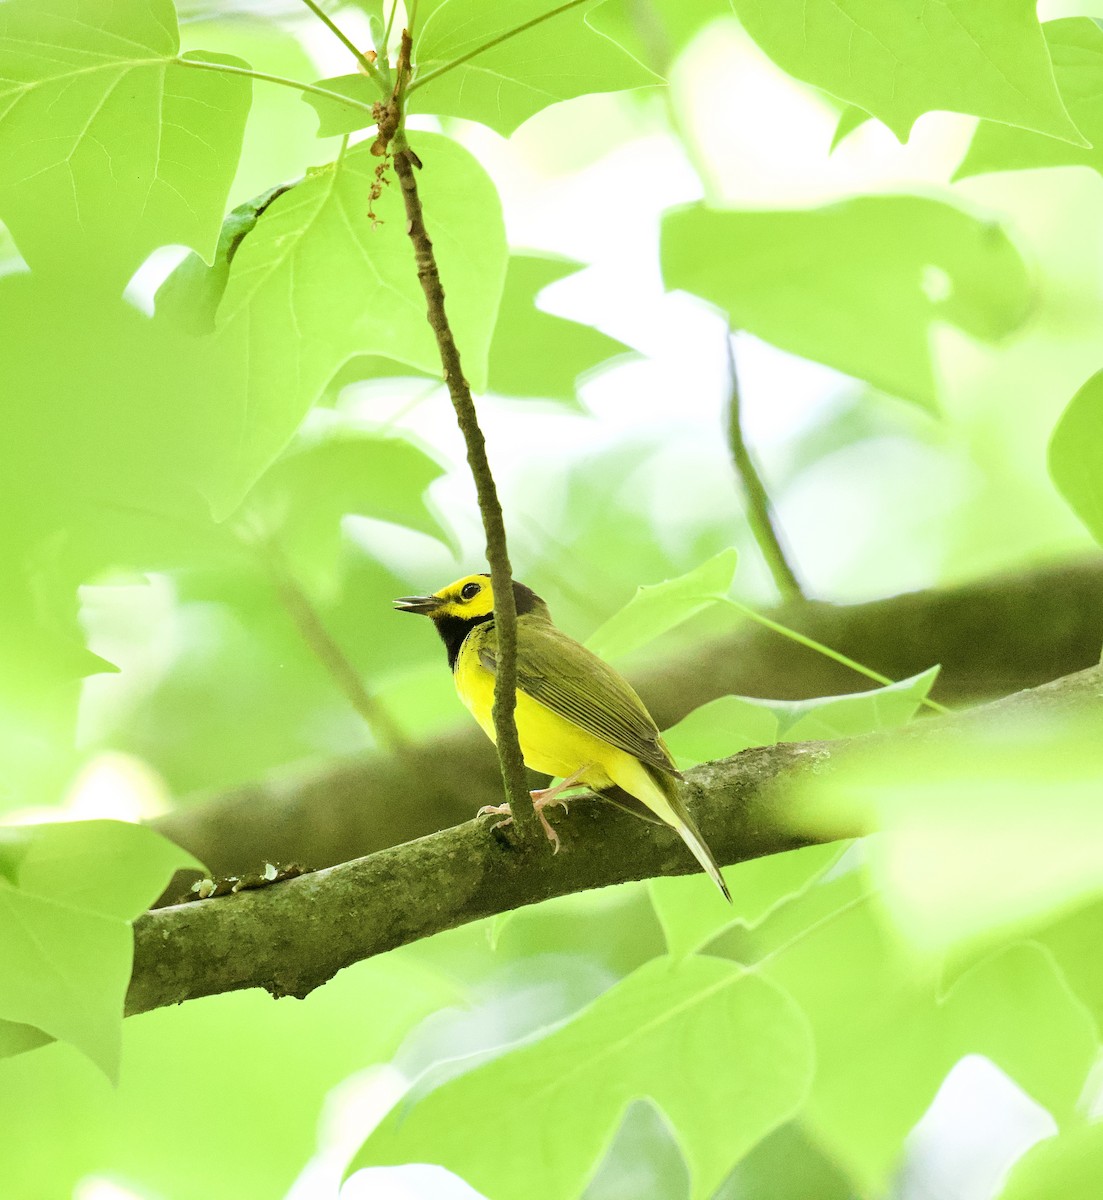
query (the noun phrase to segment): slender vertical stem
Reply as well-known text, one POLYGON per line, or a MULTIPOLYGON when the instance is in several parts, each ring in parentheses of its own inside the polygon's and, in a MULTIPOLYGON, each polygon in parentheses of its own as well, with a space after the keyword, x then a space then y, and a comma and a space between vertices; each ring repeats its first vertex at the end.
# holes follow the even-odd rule
POLYGON ((743 437, 741 418, 741 396, 730 330, 726 340, 729 373, 728 430, 729 447, 735 471, 741 483, 747 502, 747 516, 752 532, 783 599, 803 598, 802 588, 785 549, 779 525, 763 481, 743 437))
POLYGON ((387 55, 394 19, 398 5, 398 0, 392 0, 390 11, 386 24, 382 40, 382 44, 379 50, 381 54, 387 55))
POLYGON ((380 88, 382 94, 386 95, 386 84, 382 74, 374 62, 363 53, 328 15, 315 0, 302 0, 308 9, 325 25, 353 56, 361 67, 376 83, 380 88))
POLYGON ((375 739, 393 752, 400 753, 408 747, 408 741, 397 723, 380 701, 368 692, 359 674, 326 628, 318 612, 287 564, 277 544, 271 540, 256 544, 262 560, 286 610, 296 625, 302 637, 354 709, 364 720, 375 739))
MULTIPOLYGON (((404 30, 397 66, 397 82, 391 119, 397 118, 393 140, 394 165, 401 187, 407 219, 407 232, 413 245, 419 279, 426 299, 428 320, 436 340, 447 387, 467 449, 467 459, 475 484, 486 540, 486 555, 491 575, 498 654, 493 718, 503 783, 518 832, 526 839, 535 827, 535 816, 527 785, 514 714, 516 702, 516 609, 503 515, 470 387, 464 376, 461 361, 447 315, 444 294, 432 242, 426 227, 414 170, 422 164, 409 147, 401 130, 401 108, 404 86, 409 76, 410 34, 404 30)), ((386 123, 380 122, 381 135, 386 123)))

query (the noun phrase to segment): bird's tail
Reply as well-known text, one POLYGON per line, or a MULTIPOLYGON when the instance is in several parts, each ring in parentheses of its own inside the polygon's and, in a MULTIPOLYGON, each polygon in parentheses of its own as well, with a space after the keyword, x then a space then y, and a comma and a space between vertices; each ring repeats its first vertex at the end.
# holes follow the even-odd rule
POLYGON ((715 858, 696 825, 682 798, 680 782, 677 777, 642 764, 651 780, 661 793, 670 812, 661 814, 677 831, 700 865, 715 883, 727 901, 732 904, 732 898, 715 858))

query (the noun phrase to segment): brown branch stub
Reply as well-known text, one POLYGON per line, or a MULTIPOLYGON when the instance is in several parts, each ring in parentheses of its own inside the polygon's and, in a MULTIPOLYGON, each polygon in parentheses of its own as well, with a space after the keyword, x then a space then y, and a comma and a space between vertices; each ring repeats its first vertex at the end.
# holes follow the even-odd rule
POLYGON ((394 94, 384 113, 375 147, 382 145, 381 153, 393 152, 395 171, 400 183, 407 220, 407 233, 413 246, 418 277, 426 299, 427 318, 435 338, 449 395, 466 445, 467 459, 474 480, 486 539, 486 552, 494 595, 495 624, 499 647, 493 716, 503 786, 514 815, 514 826, 523 841, 528 841, 535 828, 535 816, 527 788, 525 772, 514 716, 516 689, 516 612, 504 519, 471 391, 463 372, 460 355, 448 318, 443 288, 431 238, 426 227, 415 171, 422 164, 408 145, 402 128, 402 101, 410 70, 411 38, 404 29, 396 68, 397 76, 394 94))

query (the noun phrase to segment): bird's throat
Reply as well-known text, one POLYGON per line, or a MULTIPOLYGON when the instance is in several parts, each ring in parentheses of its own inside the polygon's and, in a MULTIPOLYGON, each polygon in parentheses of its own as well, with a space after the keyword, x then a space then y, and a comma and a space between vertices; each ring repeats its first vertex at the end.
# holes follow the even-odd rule
POLYGON ((477 626, 493 621, 493 613, 488 613, 480 617, 464 618, 449 616, 434 618, 434 624, 447 650, 449 667, 454 671, 461 647, 468 634, 477 626))

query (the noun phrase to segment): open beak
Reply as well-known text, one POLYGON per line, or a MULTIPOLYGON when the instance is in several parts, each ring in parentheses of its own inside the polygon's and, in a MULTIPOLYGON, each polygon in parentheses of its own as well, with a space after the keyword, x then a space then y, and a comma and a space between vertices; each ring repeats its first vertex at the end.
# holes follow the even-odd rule
POLYGON ((432 615, 441 602, 436 595, 414 596, 398 598, 393 601, 394 608, 399 611, 407 612, 424 615, 432 615))

